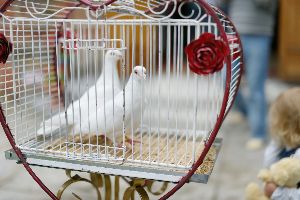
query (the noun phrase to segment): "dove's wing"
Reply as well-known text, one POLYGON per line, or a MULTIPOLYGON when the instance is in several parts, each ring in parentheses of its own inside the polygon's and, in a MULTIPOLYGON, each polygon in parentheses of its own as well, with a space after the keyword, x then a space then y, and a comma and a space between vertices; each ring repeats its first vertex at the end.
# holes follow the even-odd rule
POLYGON ((145 96, 140 92, 145 90, 141 88, 145 85, 140 83, 142 82, 133 79, 131 83, 126 86, 125 91, 126 92, 125 99, 126 104, 125 115, 126 131, 127 133, 131 133, 132 129, 134 132, 139 126, 141 122, 141 116, 146 105, 145 96))
MULTIPOLYGON (((123 91, 120 90, 118 94, 116 94, 115 98, 105 102, 106 103, 101 105, 81 124, 81 128, 77 125, 75 128, 75 132, 88 133, 93 133, 104 134, 111 139, 113 139, 113 133, 115 133, 115 137, 119 134, 121 134, 123 129, 124 101, 124 96, 123 91)), ((143 94, 142 93, 144 84, 141 84, 142 82, 131 75, 126 85, 125 90, 125 119, 126 133, 131 132, 130 130, 136 130, 140 124, 141 116, 145 107, 146 102, 143 94)))
POLYGON ((95 133, 102 134, 107 133, 107 137, 111 137, 113 132, 118 133, 122 131, 123 125, 123 115, 124 111, 123 104, 123 91, 120 91, 116 96, 113 102, 113 99, 112 99, 104 104, 101 105, 88 116, 85 121, 82 122, 81 127, 78 123, 74 128, 75 128, 75 132, 88 133, 95 133))
POLYGON ((68 125, 73 125, 75 126, 81 123, 86 123, 87 115, 94 113, 96 109, 106 102, 104 101, 109 102, 120 90, 120 82, 117 69, 117 60, 106 55, 105 58, 105 66, 103 66, 105 69, 96 82, 93 86, 88 89, 80 98, 69 105, 67 109, 67 121, 65 115, 65 110, 53 116, 49 119, 42 123, 41 122, 40 128, 37 133, 39 136, 44 134, 47 136, 61 127, 68 125), (103 100, 105 96, 105 101, 103 100))
POLYGON ((104 100, 103 99, 104 92, 105 90, 105 100, 108 101, 113 98, 112 94, 116 94, 115 95, 119 93, 121 89, 121 84, 118 73, 117 65, 117 61, 115 60, 113 60, 108 57, 106 57, 105 60, 103 70, 100 77, 99 78, 96 83, 97 87, 97 91, 102 91, 97 94, 97 98, 100 102, 104 100))

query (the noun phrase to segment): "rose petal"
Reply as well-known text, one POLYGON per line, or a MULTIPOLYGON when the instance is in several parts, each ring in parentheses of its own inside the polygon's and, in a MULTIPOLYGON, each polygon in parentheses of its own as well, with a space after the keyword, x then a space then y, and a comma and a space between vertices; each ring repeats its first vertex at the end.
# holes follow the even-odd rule
POLYGON ((201 75, 205 75, 219 71, 223 68, 224 62, 225 59, 228 54, 229 56, 229 49, 223 41, 219 39, 216 39, 215 35, 211 33, 205 33, 200 36, 198 40, 195 40, 190 43, 185 49, 191 70, 196 73, 201 75))

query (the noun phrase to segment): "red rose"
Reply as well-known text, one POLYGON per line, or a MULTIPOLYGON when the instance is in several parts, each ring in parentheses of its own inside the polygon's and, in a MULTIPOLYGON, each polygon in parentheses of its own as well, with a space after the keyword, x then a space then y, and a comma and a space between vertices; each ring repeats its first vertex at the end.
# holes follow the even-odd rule
POLYGON ((12 50, 12 44, 8 41, 4 35, 5 34, 0 33, 0 63, 1 63, 5 64, 8 58, 8 57, 12 50))
POLYGON ((189 63, 191 71, 200 75, 207 75, 219 71, 223 68, 223 64, 226 57, 229 53, 229 49, 223 41, 218 39, 215 39, 215 35, 210 33, 203 33, 198 40, 192 41, 185 49, 189 63))

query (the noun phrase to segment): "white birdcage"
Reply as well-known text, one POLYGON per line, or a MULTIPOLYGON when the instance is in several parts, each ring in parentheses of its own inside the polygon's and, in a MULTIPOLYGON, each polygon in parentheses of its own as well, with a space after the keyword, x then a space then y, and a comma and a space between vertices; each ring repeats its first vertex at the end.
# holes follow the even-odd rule
POLYGON ((173 193, 188 180, 201 182, 201 172, 196 170, 203 161, 214 141, 221 125, 232 105, 239 86, 242 70, 242 50, 238 33, 229 19, 218 9, 200 0, 105 0, 91 2, 87 0, 47 0, 35 2, 34 0, 6 0, 1 8, 0 30, 12 44, 12 51, 6 64, 0 67, 0 89, 3 114, 1 121, 14 149, 27 169, 29 169, 28 163, 43 166, 159 180, 178 183, 178 187, 167 193, 166 198, 173 193), (191 68, 185 50, 188 45, 208 32, 219 42, 221 42, 230 50, 220 62, 224 69, 197 71, 191 68))

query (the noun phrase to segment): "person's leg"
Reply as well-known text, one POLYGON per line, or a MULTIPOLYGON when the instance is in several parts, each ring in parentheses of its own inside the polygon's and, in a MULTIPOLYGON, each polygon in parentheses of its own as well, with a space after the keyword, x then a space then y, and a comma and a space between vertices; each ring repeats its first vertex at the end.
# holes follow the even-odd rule
POLYGON ((246 55, 246 76, 247 82, 249 89, 249 97, 247 102, 248 112, 248 118, 251 131, 252 137, 262 140, 266 139, 267 126, 266 123, 266 109, 265 86, 265 82, 267 78, 269 65, 270 47, 271 41, 271 37, 265 36, 261 36, 247 35, 242 38, 244 43, 244 47, 246 55))

